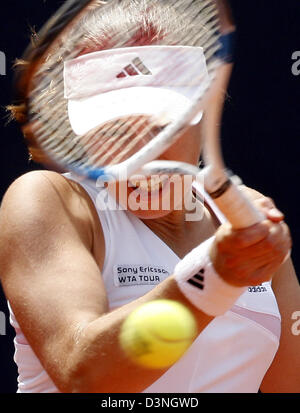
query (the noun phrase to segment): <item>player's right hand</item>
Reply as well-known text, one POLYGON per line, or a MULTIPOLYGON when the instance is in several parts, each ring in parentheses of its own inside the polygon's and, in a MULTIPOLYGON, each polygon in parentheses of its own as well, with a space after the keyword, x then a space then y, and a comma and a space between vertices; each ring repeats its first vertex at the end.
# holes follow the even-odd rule
POLYGON ((284 221, 277 222, 267 219, 248 228, 235 230, 228 222, 220 226, 216 233, 215 239, 210 252, 211 260, 216 271, 224 280, 230 284, 238 286, 254 286, 270 280, 285 260, 289 253, 292 243, 289 229, 284 221))

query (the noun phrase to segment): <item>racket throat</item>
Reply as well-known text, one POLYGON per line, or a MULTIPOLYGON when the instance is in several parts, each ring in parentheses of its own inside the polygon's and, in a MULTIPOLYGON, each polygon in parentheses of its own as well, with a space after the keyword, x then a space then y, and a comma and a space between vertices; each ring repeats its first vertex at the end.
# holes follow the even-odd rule
POLYGON ((228 176, 225 170, 221 168, 214 166, 208 166, 203 169, 201 173, 203 175, 203 179, 205 189, 210 196, 214 199, 219 197, 228 190, 231 184, 231 181, 228 176))

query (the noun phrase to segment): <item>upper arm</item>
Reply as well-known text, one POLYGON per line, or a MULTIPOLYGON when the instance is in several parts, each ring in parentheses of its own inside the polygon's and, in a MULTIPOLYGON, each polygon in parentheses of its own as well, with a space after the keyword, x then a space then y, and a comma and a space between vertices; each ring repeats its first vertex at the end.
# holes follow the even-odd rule
POLYGON ((279 347, 275 357, 268 371, 265 376, 261 386, 263 392, 273 392, 277 393, 288 392, 295 393, 300 391, 300 336, 295 334, 293 327, 294 320, 292 315, 300 309, 300 286, 291 260, 289 259, 280 269, 273 279, 272 283, 272 287, 275 294, 281 315, 282 321, 282 327, 279 347))
MULTIPOLYGON (((300 286, 291 259, 288 259, 279 269, 272 279, 272 288, 275 294, 282 320, 281 329, 281 334, 279 347, 274 359, 263 380, 261 386, 262 392, 300 392, 300 355, 299 351, 300 345, 300 336, 294 334, 293 325, 294 321, 293 314, 300 310, 300 286)), ((241 188, 252 201, 261 201, 260 205, 270 207, 273 201, 252 188, 242 186, 241 188)))
POLYGON ((59 384, 59 380, 63 380, 63 373, 68 370, 67 363, 71 362, 76 335, 84 326, 107 311, 107 300, 98 264, 93 255, 93 235, 92 220, 89 210, 88 201, 84 194, 78 195, 68 181, 57 174, 46 172, 35 172, 22 177, 13 184, 5 196, 0 211, 0 271, 3 288, 22 330, 31 346, 54 381, 59 384))

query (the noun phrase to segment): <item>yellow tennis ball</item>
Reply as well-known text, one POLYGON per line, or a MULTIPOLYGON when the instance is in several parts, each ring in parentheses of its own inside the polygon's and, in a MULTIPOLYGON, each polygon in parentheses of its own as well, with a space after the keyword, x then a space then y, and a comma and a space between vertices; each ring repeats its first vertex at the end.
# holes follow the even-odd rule
POLYGON ((145 367, 158 369, 168 367, 175 363, 186 351, 196 336, 197 332, 196 320, 190 310, 179 302, 165 299, 160 299, 149 302, 140 306, 131 313, 124 322, 121 328, 120 337, 120 345, 129 358, 136 363, 145 367))

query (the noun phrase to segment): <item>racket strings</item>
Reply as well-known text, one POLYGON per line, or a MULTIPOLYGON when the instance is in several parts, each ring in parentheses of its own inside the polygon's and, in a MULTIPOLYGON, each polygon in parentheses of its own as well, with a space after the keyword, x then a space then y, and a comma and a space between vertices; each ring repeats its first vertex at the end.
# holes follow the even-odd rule
MULTIPOLYGON (((97 128, 97 131, 87 137, 87 140, 84 138, 86 148, 91 157, 90 160, 96 166, 100 165, 115 164, 125 160, 135 153, 158 134, 157 130, 162 130, 159 126, 160 119, 146 120, 141 116, 138 121, 134 116, 122 121, 117 120, 117 121, 102 128, 97 128)), ((184 80, 183 84, 191 83, 184 75, 184 80)), ((167 76, 168 79, 172 78, 172 74, 167 76)), ((195 70, 194 75, 197 76, 197 71, 195 70)), ((185 73, 184 69, 181 73, 185 73)), ((189 79, 191 74, 189 73, 189 79)))
POLYGON ((121 146, 123 143, 123 150, 118 153, 114 158, 113 164, 116 164, 128 158, 135 153, 140 149, 153 138, 157 135, 153 131, 155 124, 151 123, 151 124, 145 126, 141 125, 141 128, 136 130, 137 133, 133 138, 131 134, 128 134, 121 138, 121 146))
MULTIPOLYGON (((72 149, 74 156, 76 153, 76 148, 82 154, 82 144, 85 148, 85 152, 90 154, 89 164, 96 163, 97 158, 97 164, 107 164, 108 159, 113 159, 113 156, 119 154, 118 159, 125 159, 126 152, 132 152, 136 145, 142 147, 146 142, 145 138, 153 126, 142 127, 145 121, 141 118, 139 122, 130 118, 125 121, 119 120, 103 127, 98 128, 93 132, 81 137, 74 138, 71 140, 65 138, 72 136, 72 130, 69 126, 66 130, 61 130, 65 120, 58 119, 54 122, 44 122, 38 131, 39 139, 43 141, 46 151, 54 151, 62 156, 67 156, 72 149), (136 133, 140 130, 143 133, 136 133), (49 135, 49 128, 51 132, 49 135), (135 139, 132 138, 136 135, 135 139)), ((46 116, 50 116, 48 112, 46 116)), ((77 153, 77 158, 80 156, 77 153)))
MULTIPOLYGON (((152 131, 157 125, 157 121, 145 123, 142 117, 139 123, 136 119, 131 118, 126 121, 120 122, 107 126, 103 129, 98 129, 95 133, 91 134, 87 137, 83 137, 83 143, 86 149, 86 153, 90 153, 90 160, 89 164, 101 165, 105 165, 109 163, 117 163, 126 159, 147 143, 152 138, 157 135, 152 131)), ((54 150, 61 153, 65 150, 69 152, 70 146, 56 136, 56 131, 61 131, 63 120, 59 119, 51 125, 51 134, 47 136, 50 142, 47 146, 47 150, 54 150), (51 145, 51 140, 55 145, 51 145)), ((164 77, 172 82, 178 68, 174 67, 170 74, 167 70, 164 77)), ((184 79, 181 83, 186 84, 191 83, 190 78, 191 72, 189 69, 189 78, 187 79, 183 65, 182 75, 184 79)), ((83 151, 78 144, 78 139, 73 141, 74 151, 78 146, 79 152, 83 151)), ((63 106, 61 96, 58 96, 57 103, 63 106)), ((53 113, 59 108, 53 104, 53 113)), ((197 69, 193 74, 192 78, 197 76, 197 69)), ((49 132, 47 125, 45 125, 46 133, 49 132)), ((43 134, 40 139, 44 139, 43 134)), ((49 116, 48 110, 46 115, 49 116)), ((180 66, 181 62, 177 64, 180 66)))
POLYGON ((88 134, 87 138, 89 142, 84 144, 90 156, 90 163, 96 166, 111 164, 115 164, 125 160, 140 149, 153 138, 155 137, 162 128, 162 126, 157 126, 156 122, 150 122, 146 117, 130 117, 129 119, 123 120, 117 120, 110 125, 106 125, 102 128, 98 128, 94 133, 88 134))
MULTIPOLYGON (((126 152, 136 152, 135 146, 138 145, 141 147, 146 143, 145 138, 148 132, 147 128, 143 128, 143 133, 139 133, 135 139, 131 138, 142 125, 143 121, 131 123, 128 119, 126 122, 118 121, 104 128, 97 128, 83 137, 77 135, 76 139, 69 140, 64 138, 60 140, 56 133, 55 129, 44 145, 48 151, 54 151, 65 157, 69 163, 71 154, 78 159, 83 152, 86 155, 83 164, 87 166, 96 165, 104 165, 110 163, 116 163, 116 160, 126 160, 126 152), (135 128, 131 128, 133 123, 135 124, 135 128)), ((73 134, 70 128, 67 135, 71 136, 73 134)), ((61 131, 58 127, 56 131, 61 131)))
MULTIPOLYGON (((182 34, 180 30, 178 32, 180 35, 181 44, 185 44, 194 46, 199 45, 201 37, 193 35, 197 33, 200 35, 206 33, 205 42, 213 30, 211 28, 207 29, 205 26, 211 18, 215 15, 215 11, 211 4, 211 1, 202 1, 203 5, 199 12, 199 2, 195 2, 191 1, 190 5, 186 7, 191 9, 184 19, 192 21, 197 18, 197 14, 200 17, 196 27, 196 24, 192 25, 186 37, 182 37, 182 34), (209 13, 202 10, 203 9, 207 8, 211 11, 209 13), (199 30, 199 23, 201 26, 201 30, 199 30)), ((54 80, 62 72, 61 65, 57 62, 66 60, 66 58, 69 60, 79 55, 83 48, 81 50, 74 46, 81 43, 82 43, 82 31, 78 29, 77 25, 71 35, 71 40, 66 39, 66 44, 61 47, 58 46, 59 51, 53 54, 53 56, 49 56, 48 68, 42 67, 41 72, 37 72, 36 77, 40 74, 45 75, 47 71, 51 72, 54 80)), ((126 30, 125 32, 119 33, 119 41, 116 37, 110 48, 120 48, 126 46, 127 41, 132 37, 136 29, 132 28, 131 30, 126 30), (125 38, 127 34, 128 39, 125 38)), ((45 85, 42 80, 38 80, 38 90, 43 89, 43 87, 49 83, 49 79, 47 79, 47 73, 45 79, 45 85)), ((173 1, 172 3, 177 5, 177 7, 187 3, 186 1, 173 1)), ((174 37, 176 37, 176 33, 172 32, 169 39, 174 41, 174 37)), ((167 35, 161 43, 168 43, 168 37, 167 35)), ((202 46, 204 46, 204 42, 202 42, 202 46)), ((214 37, 211 42, 214 42, 214 37)), ((181 14, 183 13, 181 9, 181 14)))
MULTIPOLYGON (((82 137, 75 135, 69 123, 67 102, 64 98, 63 75, 63 61, 75 58, 84 50, 83 31, 79 23, 72 30, 72 34, 69 38, 65 36, 62 45, 52 52, 35 76, 35 88, 32 92, 31 101, 31 112, 37 114, 32 117, 33 122, 37 121, 36 133, 39 142, 46 151, 53 153, 55 158, 60 158, 68 163, 75 162, 81 165, 96 166, 119 163, 131 156, 157 135, 156 131, 159 126, 159 119, 152 119, 145 122, 142 116, 139 120, 132 118, 110 123, 104 127, 94 130, 82 137)), ((216 9, 210 0, 203 1, 169 0, 167 5, 170 10, 175 9, 180 18, 191 28, 184 34, 179 29, 172 33, 166 34, 155 44, 177 44, 195 46, 203 45, 209 73, 214 70, 215 62, 214 56, 219 47, 218 40, 218 20, 216 16, 216 9)), ((179 57, 177 66, 171 71, 166 70, 163 74, 165 80, 187 86, 192 85, 199 75, 196 63, 193 69, 179 57), (178 69, 181 64, 181 75, 178 77, 178 69)), ((124 32, 120 32, 113 40, 112 48, 126 47, 138 30, 134 27, 124 32)), ((162 15, 161 16, 162 26, 169 26, 162 15)), ((116 1, 108 1, 107 8, 111 2, 111 8, 116 1)), ((160 1, 153 1, 152 8, 158 3, 160 1)), ((99 9, 99 18, 103 10, 99 9)), ((85 24, 89 23, 87 18, 85 24)))
MULTIPOLYGON (((58 60, 64 61, 68 56, 68 60, 80 54, 79 50, 74 51, 74 45, 81 39, 82 33, 77 30, 77 36, 74 36, 70 45, 66 49, 65 54, 66 56, 61 57, 61 52, 59 52, 50 60, 54 61, 48 69, 41 68, 41 72, 46 71, 51 71, 53 80, 62 72, 61 67, 62 66, 58 64, 58 60)), ((205 41, 207 41, 209 36, 211 33, 211 29, 205 29, 205 24, 207 24, 207 19, 212 17, 208 15, 205 20, 204 17, 201 13, 202 29, 195 32, 201 35, 197 37, 193 34, 185 38, 181 37, 181 44, 198 45, 202 35, 206 33, 205 41)), ((120 37, 121 39, 119 42, 115 42, 112 48, 117 48, 126 46, 126 39, 124 42, 124 37, 127 32, 129 38, 132 36, 135 29, 130 30, 125 33, 121 33, 120 37)), ((46 73, 45 82, 44 84, 42 80, 38 80, 39 85, 37 89, 37 94, 48 84, 49 86, 49 79, 46 73)), ((195 12, 188 17, 192 20, 199 14, 199 10, 194 5, 195 12)), ((215 41, 215 37, 211 41, 213 44, 215 41)), ((213 10, 210 5, 210 9, 212 9, 211 13, 213 16, 213 10)), ((183 2, 175 2, 173 3, 185 3, 183 2)), ((166 38, 163 43, 166 43, 167 37, 166 38)), ((174 36, 173 32, 170 36, 174 36)), ((56 79, 56 83, 60 83, 56 79)), ((38 71, 37 76, 40 75, 38 71)), ((211 2, 205 2, 209 4, 211 2)), ((202 13, 205 15, 208 13, 202 13)), ((40 97, 43 99, 43 96, 40 97)), ((37 100, 37 104, 39 103, 37 100)))
MULTIPOLYGON (((105 165, 109 163, 113 164, 113 163, 117 162, 117 158, 124 160, 124 152, 129 151, 129 145, 130 139, 133 146, 136 143, 132 137, 135 131, 134 122, 129 119, 126 121, 118 120, 106 129, 98 129, 96 133, 93 134, 91 143, 86 147, 92 155, 90 161, 96 165, 105 165)), ((139 135, 139 139, 143 139, 143 135, 139 135)), ((138 124, 142 125, 142 120, 138 124)))
POLYGON ((193 46, 199 46, 203 47, 206 60, 209 71, 210 69, 211 58, 213 57, 220 47, 220 45, 218 41, 219 37, 219 21, 216 14, 216 10, 209 0, 208 2, 204 2, 203 9, 201 10, 196 10, 192 17, 199 20, 198 24, 201 28, 201 30, 195 27, 192 27, 192 32, 182 39, 183 43, 193 46))

